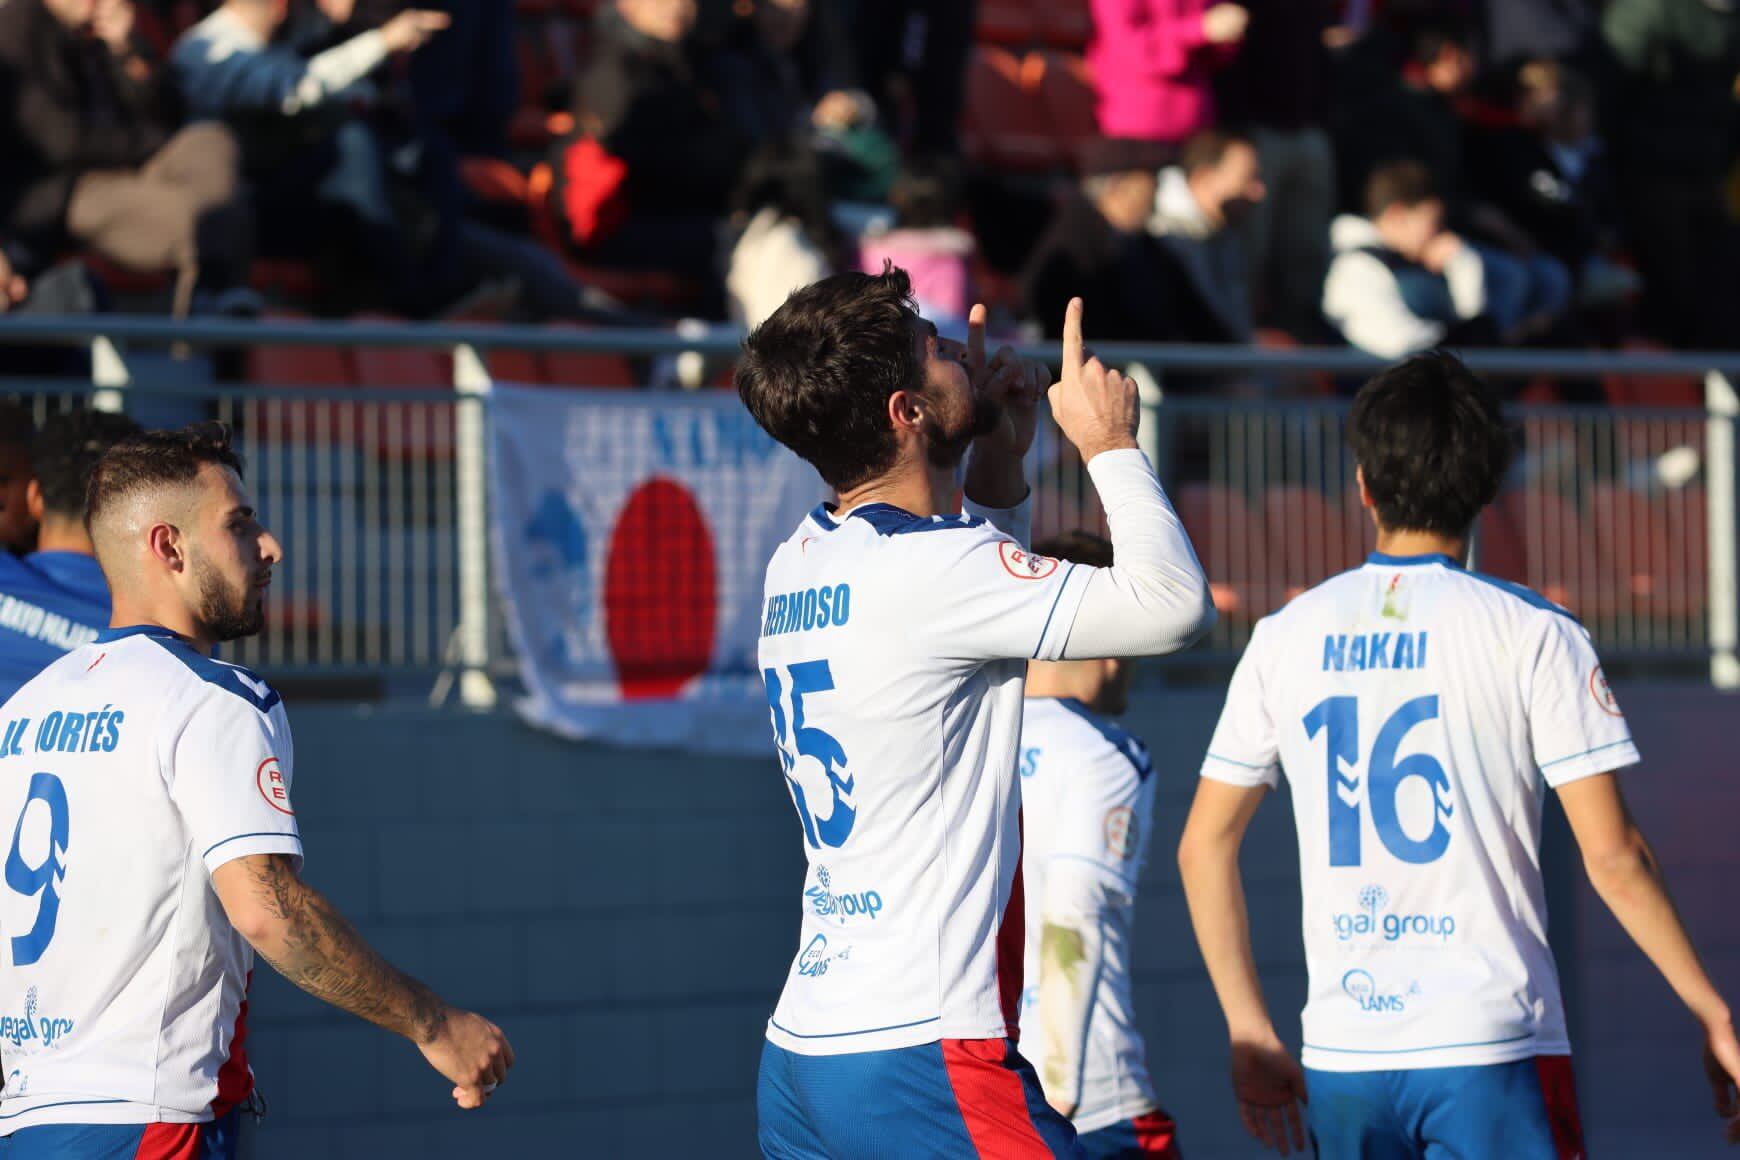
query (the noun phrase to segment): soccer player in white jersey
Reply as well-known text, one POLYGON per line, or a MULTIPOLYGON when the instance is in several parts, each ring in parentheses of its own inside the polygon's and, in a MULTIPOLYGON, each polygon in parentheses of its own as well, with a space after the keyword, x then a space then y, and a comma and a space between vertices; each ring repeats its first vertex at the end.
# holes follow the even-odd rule
POLYGON ((0 709, 0 841, 8 842, 0 900, 0 1160, 80 1160, 143 1156, 173 1160, 223 1160, 234 1155, 240 1106, 254 1087, 244 1050, 247 988, 255 949, 304 991, 412 1039, 464 1107, 480 1106, 513 1059, 501 1031, 477 1015, 456 1009, 379 957, 324 897, 300 881, 302 847, 292 806, 293 751, 280 696, 251 672, 211 658, 213 645, 260 631, 266 585, 283 552, 254 512, 225 429, 215 426, 134 436, 109 450, 93 472, 86 511, 95 549, 114 596, 113 628, 50 665, 0 709))
POLYGON ((1183 647, 1213 620, 1206 582, 1184 533, 1135 441, 1137 402, 1132 384, 1082 353, 1079 301, 1069 311, 1061 380, 1049 390, 1052 414, 1087 464, 1109 519, 1118 567, 1098 570, 1034 556, 1024 546, 1028 516, 1022 458, 1033 439, 1044 369, 1003 350, 985 359, 979 307, 967 347, 941 340, 916 311, 905 272, 837 275, 797 292, 747 339, 736 377, 741 396, 762 427, 813 465, 839 496, 805 518, 768 564, 760 653, 775 742, 808 860, 800 941, 766 1036, 758 1092, 761 1148, 770 1157, 992 1156, 1013 1158, 1079 1155, 1068 1123, 1048 1107, 1032 1070, 1014 1050, 1023 954, 1017 755, 1026 660, 1159 653, 1183 647), (957 511, 957 470, 968 450, 965 515, 957 511))
MULTIPOLYGON (((1050 1104, 1073 1121, 1089 1160, 1178 1159, 1175 1123, 1156 1098, 1135 1020, 1131 970, 1134 905, 1138 876, 1146 861, 1156 784, 1147 747, 1109 719, 1125 711, 1131 662, 1111 659, 1029 662, 1020 754, 1026 923, 1025 987, 1021 1015, 1022 1051, 1035 1065, 1050 1104)), ((1075 532, 1034 545, 1038 554, 1103 569, 1113 564, 1112 544, 1090 533, 1075 532)))
POLYGON ((1432 352, 1383 372, 1361 389, 1347 422, 1362 498, 1378 525, 1377 552, 1360 568, 1324 582, 1259 623, 1233 678, 1178 854, 1195 931, 1229 1026, 1234 1089, 1249 1132, 1283 1152, 1303 1146, 1298 1104, 1303 1099, 1319 1157, 1554 1159, 1584 1155, 1557 972, 1548 944, 1539 844, 1544 791, 1558 793, 1595 890, 1705 1029, 1705 1066, 1731 1141, 1740 1135, 1735 1091, 1740 1055, 1728 1008, 1705 973, 1668 897, 1656 860, 1626 810, 1616 773, 1639 758, 1585 629, 1569 613, 1527 589, 1464 570, 1470 527, 1498 490, 1509 462, 1510 439, 1493 392, 1450 355, 1432 352), (1303 1015, 1303 1075, 1274 1031, 1254 968, 1237 852, 1253 813, 1284 771, 1290 784, 1301 866, 1308 996, 1303 1015))

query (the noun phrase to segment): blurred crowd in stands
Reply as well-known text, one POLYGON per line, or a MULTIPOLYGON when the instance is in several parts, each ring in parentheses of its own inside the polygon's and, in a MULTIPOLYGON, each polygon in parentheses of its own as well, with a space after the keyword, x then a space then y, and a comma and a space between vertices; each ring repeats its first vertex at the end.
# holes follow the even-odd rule
POLYGON ((983 299, 1004 332, 1056 335, 1069 296, 1085 294, 1096 339, 1281 345, 1344 342, 1386 358, 1448 344, 1735 346, 1740 25, 1734 0, 502 0, 207 0, 0 0, 0 308, 62 313, 152 305, 179 315, 289 313, 662 325, 683 317, 757 323, 794 288, 839 268, 905 266, 928 313, 947 327, 983 299))

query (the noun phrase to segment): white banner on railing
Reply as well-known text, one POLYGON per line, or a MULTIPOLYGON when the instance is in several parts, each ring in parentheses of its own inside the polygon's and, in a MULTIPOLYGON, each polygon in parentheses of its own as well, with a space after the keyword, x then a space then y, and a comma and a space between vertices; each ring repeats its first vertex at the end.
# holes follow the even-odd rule
POLYGON ((812 468, 767 438, 733 395, 699 396, 496 386, 489 402, 495 575, 528 694, 519 708, 528 721, 569 737, 747 755, 770 752, 768 709, 755 662, 766 564, 776 547, 828 492, 812 468))

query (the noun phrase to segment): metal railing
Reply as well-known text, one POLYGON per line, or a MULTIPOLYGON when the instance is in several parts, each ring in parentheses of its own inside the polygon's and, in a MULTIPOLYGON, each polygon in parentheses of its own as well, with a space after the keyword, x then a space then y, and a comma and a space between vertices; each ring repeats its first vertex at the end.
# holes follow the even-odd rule
MULTIPOLYGON (((37 319, 0 319, 0 390, 36 395, 43 410, 86 395, 98 406, 221 418, 235 425, 262 506, 285 534, 291 553, 273 590, 271 632, 238 648, 236 658, 276 675, 390 673, 456 676, 468 704, 492 703, 491 675, 512 668, 490 582, 483 416, 491 386, 490 354, 501 351, 682 355, 728 361, 737 351, 739 332, 585 331, 481 325, 184 322, 128 317, 37 319), (187 383, 189 364, 153 351, 174 344, 187 348, 299 347, 438 351, 450 360, 450 383, 387 388, 273 383, 238 387, 187 383), (7 349, 22 343, 87 346, 92 357, 90 380, 8 378, 7 349)), ((1540 590, 1577 610, 1612 657, 1706 664, 1718 686, 1740 687, 1735 597, 1735 392, 1740 356, 1478 350, 1464 358, 1488 376, 1691 376, 1704 383, 1704 408, 1520 407, 1522 451, 1512 484, 1478 530, 1477 565, 1540 590)), ((1385 364, 1357 351, 1096 345, 1107 362, 1135 365, 1144 390, 1143 446, 1157 464, 1199 549, 1224 613, 1202 659, 1225 660, 1241 648, 1254 621, 1303 588, 1356 562, 1370 546, 1371 526, 1353 496, 1352 466, 1341 436, 1343 400, 1277 401, 1274 385, 1329 374, 1351 382, 1385 364), (1234 401, 1168 391, 1168 385, 1235 377, 1258 397, 1234 401)), ((1080 463, 1051 430, 1034 450, 1037 533, 1104 524, 1080 463)), ((1055 359, 1054 346, 1024 352, 1055 359)))

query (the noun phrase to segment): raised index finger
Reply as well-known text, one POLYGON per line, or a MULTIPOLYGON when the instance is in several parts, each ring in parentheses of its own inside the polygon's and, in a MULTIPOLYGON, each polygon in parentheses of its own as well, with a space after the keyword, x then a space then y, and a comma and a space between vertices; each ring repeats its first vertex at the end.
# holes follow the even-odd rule
POLYGON ((986 306, 981 303, 973 305, 969 313, 967 323, 967 351, 968 365, 976 371, 986 365, 986 328, 988 313, 986 306))
POLYGON ((1069 300, 1064 321, 1062 343, 1062 363, 1063 371, 1066 376, 1080 369, 1083 363, 1083 347, 1082 326, 1083 302, 1081 298, 1076 297, 1069 300))

